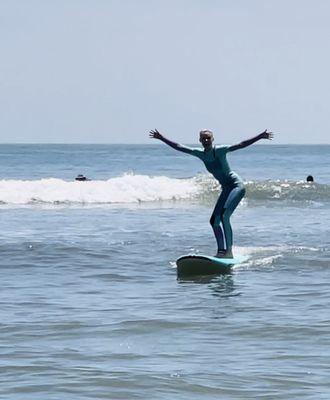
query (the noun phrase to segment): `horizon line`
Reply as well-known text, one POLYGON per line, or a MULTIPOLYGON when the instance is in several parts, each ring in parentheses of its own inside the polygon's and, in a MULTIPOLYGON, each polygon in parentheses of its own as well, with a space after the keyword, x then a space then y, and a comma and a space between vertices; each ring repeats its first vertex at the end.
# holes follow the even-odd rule
MULTIPOLYGON (((153 144, 149 142, 141 143, 137 143, 107 142, 0 142, 0 145, 142 145, 149 145, 162 144, 154 140, 153 144)), ((283 145, 287 146, 292 145, 330 145, 330 141, 329 143, 322 142, 318 143, 277 143, 271 142, 269 143, 255 143, 254 146, 261 146, 270 145, 272 146, 283 145)), ((198 143, 180 142, 184 144, 195 145, 198 143)))

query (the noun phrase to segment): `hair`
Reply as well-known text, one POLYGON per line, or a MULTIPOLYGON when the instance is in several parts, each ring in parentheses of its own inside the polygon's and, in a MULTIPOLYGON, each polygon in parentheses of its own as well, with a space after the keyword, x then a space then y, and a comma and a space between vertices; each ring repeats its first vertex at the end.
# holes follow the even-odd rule
POLYGON ((313 176, 309 175, 308 175, 306 179, 308 183, 309 182, 314 182, 314 180, 313 176))
POLYGON ((211 130, 207 129, 204 129, 200 131, 200 135, 203 134, 209 134, 213 136, 213 132, 211 130))

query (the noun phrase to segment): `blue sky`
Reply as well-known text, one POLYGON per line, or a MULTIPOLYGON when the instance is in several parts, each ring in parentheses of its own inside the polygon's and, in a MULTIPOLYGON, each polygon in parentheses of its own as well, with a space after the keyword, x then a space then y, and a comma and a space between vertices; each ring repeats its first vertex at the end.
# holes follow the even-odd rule
POLYGON ((47 0, 1 0, 0 5, 0 49, 1 53, 0 74, 0 142, 93 143, 149 143, 148 130, 156 127, 173 140, 188 143, 196 142, 199 130, 204 128, 213 129, 217 142, 232 143, 251 136, 267 128, 277 133, 275 143, 329 143, 330 67, 330 26, 327 19, 330 14, 330 2, 319 0, 312 1, 300 0, 198 0, 106 0, 47 0))

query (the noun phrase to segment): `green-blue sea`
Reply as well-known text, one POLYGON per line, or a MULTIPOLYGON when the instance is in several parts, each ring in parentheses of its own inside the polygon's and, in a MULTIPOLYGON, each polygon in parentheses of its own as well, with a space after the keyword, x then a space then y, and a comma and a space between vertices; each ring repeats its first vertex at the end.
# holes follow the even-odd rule
POLYGON ((216 244, 208 220, 221 189, 199 160, 159 144, 141 145, 0 145, 0 398, 14 400, 148 399, 152 400, 271 399, 329 400, 330 393, 330 145, 257 145, 232 153, 228 157, 231 166, 244 180, 248 192, 232 217, 235 254, 246 255, 248 261, 234 267, 231 274, 177 280, 175 260, 180 256, 189 253, 216 254, 216 244), (74 181, 79 173, 91 180, 83 182, 74 181), (306 175, 313 175, 315 183, 306 183, 306 175))

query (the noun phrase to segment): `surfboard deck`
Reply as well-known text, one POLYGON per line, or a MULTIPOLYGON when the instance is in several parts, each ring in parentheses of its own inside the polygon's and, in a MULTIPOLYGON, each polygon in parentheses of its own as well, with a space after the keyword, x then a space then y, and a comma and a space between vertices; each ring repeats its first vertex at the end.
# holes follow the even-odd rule
POLYGON ((197 275, 204 275, 223 274, 230 273, 232 266, 246 261, 248 257, 244 256, 237 256, 233 258, 219 258, 211 256, 203 255, 197 254, 199 255, 186 255, 179 257, 176 262, 177 266, 177 277, 183 277, 197 275))

